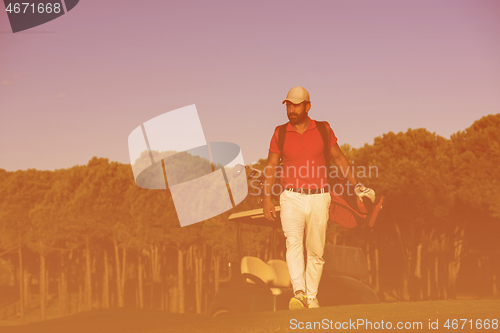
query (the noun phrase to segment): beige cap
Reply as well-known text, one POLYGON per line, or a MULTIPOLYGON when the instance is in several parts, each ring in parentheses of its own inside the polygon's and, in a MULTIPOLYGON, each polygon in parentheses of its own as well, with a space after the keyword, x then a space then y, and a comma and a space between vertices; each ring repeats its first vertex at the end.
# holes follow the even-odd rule
POLYGON ((303 102, 303 101, 307 101, 310 102, 310 97, 308 91, 304 88, 299 86, 293 88, 289 91, 285 100, 283 100, 282 104, 283 104, 287 101, 289 101, 294 104, 299 104, 303 102))

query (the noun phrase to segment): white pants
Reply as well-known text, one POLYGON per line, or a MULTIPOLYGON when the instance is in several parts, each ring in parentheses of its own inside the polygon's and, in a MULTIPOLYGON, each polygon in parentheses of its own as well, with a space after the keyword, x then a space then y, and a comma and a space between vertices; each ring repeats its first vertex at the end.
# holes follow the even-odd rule
POLYGON ((290 277, 294 292, 300 290, 305 291, 309 299, 316 297, 324 263, 323 256, 325 244, 326 232, 329 210, 331 199, 329 192, 310 195, 302 194, 285 190, 280 196, 280 203, 281 209, 280 213, 282 226, 286 240, 286 259, 290 277), (305 231, 307 258, 307 265, 305 270, 303 242, 304 233, 305 231))

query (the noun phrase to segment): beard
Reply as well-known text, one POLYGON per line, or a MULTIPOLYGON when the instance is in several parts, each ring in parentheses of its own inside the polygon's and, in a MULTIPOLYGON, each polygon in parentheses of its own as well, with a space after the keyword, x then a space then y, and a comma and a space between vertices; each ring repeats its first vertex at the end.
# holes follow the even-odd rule
POLYGON ((301 123, 305 121, 307 118, 308 117, 307 112, 304 112, 300 114, 292 113, 288 115, 287 115, 289 120, 292 125, 296 125, 301 123))

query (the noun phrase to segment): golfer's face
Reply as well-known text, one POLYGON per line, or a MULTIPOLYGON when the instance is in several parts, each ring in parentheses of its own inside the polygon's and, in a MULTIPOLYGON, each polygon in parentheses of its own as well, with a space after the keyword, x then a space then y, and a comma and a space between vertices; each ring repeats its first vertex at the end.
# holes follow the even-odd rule
POLYGON ((289 119, 291 124, 298 124, 304 121, 307 117, 307 113, 308 109, 307 107, 309 103, 305 102, 303 102, 299 104, 294 104, 288 101, 286 103, 287 114, 288 118, 289 119))

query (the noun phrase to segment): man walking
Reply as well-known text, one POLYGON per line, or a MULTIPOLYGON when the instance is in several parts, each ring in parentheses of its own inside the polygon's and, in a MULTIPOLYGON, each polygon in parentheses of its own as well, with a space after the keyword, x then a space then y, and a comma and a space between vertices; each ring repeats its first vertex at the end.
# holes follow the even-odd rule
MULTIPOLYGON (((269 220, 276 218, 275 207, 271 200, 271 194, 280 157, 283 163, 281 182, 283 191, 280 196, 281 216, 282 227, 286 238, 286 260, 295 296, 290 299, 289 309, 318 308, 319 304, 316 298, 323 268, 324 261, 322 257, 324 252, 327 224, 331 199, 328 186, 325 153, 324 145, 328 144, 330 156, 352 185, 358 183, 349 163, 337 144, 337 139, 328 123, 312 120, 308 115, 311 105, 308 91, 302 87, 296 87, 291 89, 283 102, 286 106, 289 122, 276 128, 271 141, 265 174, 264 195, 263 205, 265 218, 269 220), (304 233, 308 261, 304 264, 303 246, 304 233), (328 142, 324 142, 324 137, 319 131, 320 126, 326 129, 328 142), (284 129, 280 129, 286 125, 286 134, 284 129), (283 144, 283 134, 285 139, 283 144)), ((373 190, 356 185, 355 192, 361 201, 364 195, 374 202, 375 194, 373 190)))

